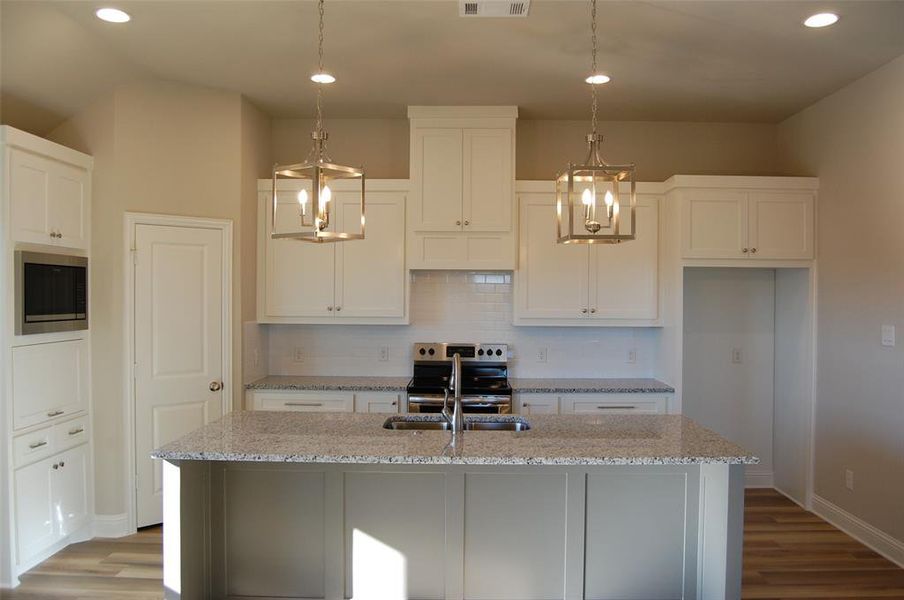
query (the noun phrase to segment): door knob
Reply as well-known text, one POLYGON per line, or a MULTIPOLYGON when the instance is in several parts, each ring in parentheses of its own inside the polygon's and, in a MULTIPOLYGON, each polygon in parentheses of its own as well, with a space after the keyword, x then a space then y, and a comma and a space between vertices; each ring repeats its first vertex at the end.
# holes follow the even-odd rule
POLYGON ((223 386, 222 382, 218 381, 212 381, 209 385, 209 390, 213 392, 219 391, 222 390, 223 386))

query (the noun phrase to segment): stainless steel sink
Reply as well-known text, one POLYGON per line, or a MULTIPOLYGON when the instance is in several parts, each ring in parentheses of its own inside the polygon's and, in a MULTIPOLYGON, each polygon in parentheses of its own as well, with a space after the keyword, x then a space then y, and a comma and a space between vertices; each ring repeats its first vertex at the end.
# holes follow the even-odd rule
MULTIPOLYGON (((441 417, 425 420, 423 416, 415 417, 398 416, 388 418, 383 425, 384 429, 401 430, 450 430, 450 424, 441 417)), ((466 417, 464 429, 470 431, 525 431, 531 429, 528 421, 519 417, 500 419, 474 419, 470 420, 466 417)))

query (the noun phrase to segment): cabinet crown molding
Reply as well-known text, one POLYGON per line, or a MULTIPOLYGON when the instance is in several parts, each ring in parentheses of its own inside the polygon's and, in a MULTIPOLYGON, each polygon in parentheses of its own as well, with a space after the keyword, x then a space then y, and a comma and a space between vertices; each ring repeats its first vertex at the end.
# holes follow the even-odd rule
POLYGON ((760 191, 772 189, 791 190, 819 190, 819 179, 815 177, 756 176, 673 175, 663 183, 666 192, 677 189, 687 188, 754 189, 760 191))
POLYGON ((518 118, 518 106, 509 106, 496 105, 492 106, 408 106, 408 119, 479 118, 507 118, 514 119, 518 118))

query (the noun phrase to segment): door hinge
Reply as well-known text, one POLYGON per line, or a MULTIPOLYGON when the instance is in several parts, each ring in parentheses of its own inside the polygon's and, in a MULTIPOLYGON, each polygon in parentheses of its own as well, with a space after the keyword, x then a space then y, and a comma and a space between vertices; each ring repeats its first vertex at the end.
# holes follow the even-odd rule
POLYGON ((137 265, 138 264, 138 260, 137 249, 133 247, 130 251, 131 253, 133 265, 137 265))

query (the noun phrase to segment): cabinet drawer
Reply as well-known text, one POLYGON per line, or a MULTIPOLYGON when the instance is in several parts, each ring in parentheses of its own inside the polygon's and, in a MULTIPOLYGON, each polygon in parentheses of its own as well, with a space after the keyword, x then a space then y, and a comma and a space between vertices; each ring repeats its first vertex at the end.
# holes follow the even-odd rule
POLYGON ((562 397, 562 412, 566 414, 665 414, 667 401, 664 396, 644 394, 577 394, 562 397))
POLYGON ((528 415, 555 414, 559 414, 559 396, 555 394, 533 393, 528 393, 524 394, 517 394, 516 399, 519 414, 528 415))
POLYGON ((71 415, 85 409, 88 395, 88 375, 87 342, 83 339, 14 347, 12 351, 11 369, 14 428, 18 429, 71 415))
POLYGON ((87 415, 75 419, 54 425, 54 438, 57 451, 59 451, 79 445, 88 441, 90 435, 89 430, 89 420, 87 415))
POLYGON ((370 413, 399 413, 400 401, 401 394, 396 392, 357 392, 355 395, 355 412, 370 413))
POLYGON ((354 394, 349 392, 262 392, 254 394, 254 400, 253 404, 254 410, 271 411, 318 412, 352 412, 354 404, 354 394))
POLYGON ((57 450, 53 427, 47 427, 30 433, 15 437, 13 441, 14 469, 44 458, 52 454, 57 450))

